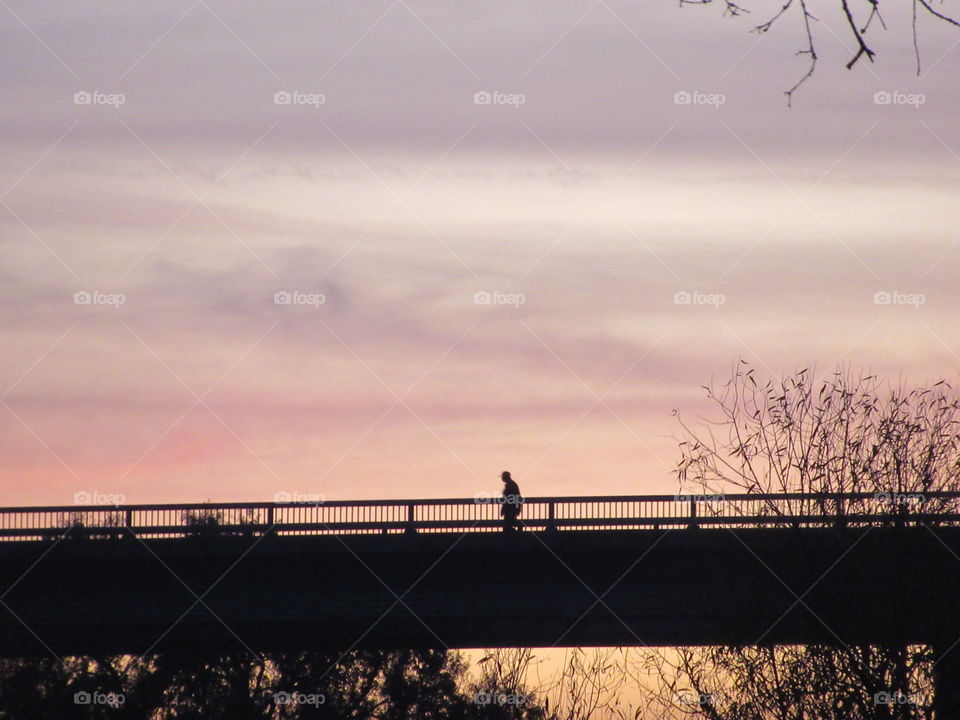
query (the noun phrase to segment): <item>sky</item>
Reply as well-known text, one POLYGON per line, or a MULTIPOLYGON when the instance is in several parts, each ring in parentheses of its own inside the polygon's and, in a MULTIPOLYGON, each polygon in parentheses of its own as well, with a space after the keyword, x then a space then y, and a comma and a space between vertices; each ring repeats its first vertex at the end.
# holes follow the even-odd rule
POLYGON ((722 7, 609 1, 541 3, 386 0, 361 4, 192 0, 136 5, 113 0, 71 5, 4 0, 0 10, 0 338, 0 502, 6 505, 71 504, 78 493, 106 493, 131 503, 270 500, 279 492, 351 498, 462 497, 499 489, 499 473, 510 469, 526 495, 674 493, 678 415, 694 421, 708 410, 701 385, 724 378, 740 357, 771 376, 807 366, 828 373, 838 362, 912 382, 957 381, 960 152, 957 29, 920 15, 918 77, 907 8, 892 8, 868 33, 878 57, 845 70, 854 46, 836 6, 817 4, 817 69, 787 104, 784 94, 806 71, 800 18, 789 12, 763 36, 749 31, 767 16, 723 17, 722 7))

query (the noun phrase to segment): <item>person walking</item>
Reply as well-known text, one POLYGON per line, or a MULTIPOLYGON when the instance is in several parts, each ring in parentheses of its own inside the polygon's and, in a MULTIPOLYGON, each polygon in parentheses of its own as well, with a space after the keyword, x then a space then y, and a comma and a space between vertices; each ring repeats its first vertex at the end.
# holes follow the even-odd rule
POLYGON ((510 472, 503 471, 501 477, 504 484, 502 504, 501 505, 501 514, 503 517, 503 528, 504 532, 515 532, 519 530, 518 523, 518 517, 521 513, 522 505, 524 501, 518 485, 511 477, 510 472))

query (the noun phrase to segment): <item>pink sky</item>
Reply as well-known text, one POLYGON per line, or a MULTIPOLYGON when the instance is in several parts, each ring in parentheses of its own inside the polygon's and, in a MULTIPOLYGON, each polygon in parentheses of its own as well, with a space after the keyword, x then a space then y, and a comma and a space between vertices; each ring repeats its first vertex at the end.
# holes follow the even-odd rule
POLYGON ((499 471, 510 469, 527 495, 675 492, 675 409, 689 419, 704 409, 700 385, 726 374, 739 356, 774 375, 813 363, 822 372, 842 361, 896 378, 957 380, 960 152, 956 34, 924 22, 924 74, 916 77, 904 15, 890 16, 876 66, 845 71, 842 25, 827 14, 818 72, 787 109, 781 93, 804 68, 793 56, 796 34, 790 25, 757 41, 748 23, 689 8, 563 3, 553 11, 512 3, 456 8, 434 2, 306 9, 299 4, 173 4, 134 14, 124 3, 104 2, 92 13, 14 3, 1 37, 15 61, 1 65, 0 154, 0 333, 5 353, 0 367, 2 504, 69 504, 78 491, 122 494, 128 502, 270 500, 278 490, 345 498, 463 496, 499 488, 499 471), (521 106, 474 104, 474 93, 494 90, 526 98, 521 106), (73 104, 75 92, 123 93, 121 106, 73 104), (278 90, 324 95, 323 105, 275 105, 278 90), (677 91, 724 95, 722 106, 674 104, 677 91), (123 294, 123 305, 74 303, 77 292, 123 294), (277 291, 323 296, 323 304, 276 305, 277 291), (922 104, 875 104, 876 91, 924 96, 922 104), (491 293, 505 304, 475 302, 475 293, 491 293))

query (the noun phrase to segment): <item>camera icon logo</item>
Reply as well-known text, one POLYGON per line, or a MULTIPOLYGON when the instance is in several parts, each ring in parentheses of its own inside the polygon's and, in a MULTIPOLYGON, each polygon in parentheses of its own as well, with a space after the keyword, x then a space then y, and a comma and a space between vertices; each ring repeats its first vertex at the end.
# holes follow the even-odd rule
POLYGON ((78 705, 90 705, 92 702, 92 698, 91 693, 85 691, 75 692, 73 697, 74 703, 78 705))
POLYGON ((886 291, 879 291, 874 294, 873 299, 875 304, 880 305, 887 305, 891 304, 892 300, 892 296, 890 292, 886 291))
POLYGON ((686 91, 679 91, 674 93, 673 100, 674 104, 681 105, 687 105, 691 104, 692 100, 692 96, 690 92, 686 91))
POLYGON ((687 305, 691 304, 692 300, 692 294, 688 291, 679 291, 673 294, 673 303, 680 305, 687 305))
POLYGON ((79 305, 87 305, 91 304, 92 300, 92 293, 85 291, 79 291, 74 294, 73 298, 74 304, 79 305))
POLYGON ((290 305, 292 302, 292 294, 287 291, 279 291, 274 294, 273 299, 274 304, 281 305, 290 305))
POLYGON ((880 105, 888 105, 892 103, 892 94, 887 91, 879 91, 874 94, 873 99, 875 104, 880 105))
POLYGON ((290 105, 292 102, 292 96, 290 92, 286 91, 276 91, 273 96, 273 100, 274 104, 279 105, 290 105))
POLYGON ((479 105, 488 105, 492 103, 492 96, 490 92, 486 91, 479 91, 474 93, 473 98, 474 104, 479 105))
POLYGON ((473 298, 474 303, 478 305, 488 305, 492 304, 492 297, 491 293, 484 291, 481 291, 474 293, 473 298))
POLYGON ((87 105, 92 104, 92 94, 87 91, 79 91, 74 94, 73 98, 74 104, 81 105, 87 105))
POLYGON ((291 694, 285 691, 281 691, 279 692, 275 692, 273 695, 274 704, 279 705, 285 705, 290 704, 292 699, 291 694))

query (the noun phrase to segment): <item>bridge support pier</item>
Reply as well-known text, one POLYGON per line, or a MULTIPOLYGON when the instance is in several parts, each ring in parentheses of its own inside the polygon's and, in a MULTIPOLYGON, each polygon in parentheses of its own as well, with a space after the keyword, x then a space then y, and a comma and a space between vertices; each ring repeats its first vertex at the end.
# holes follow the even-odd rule
POLYGON ((934 669, 934 698, 935 720, 960 720, 960 642, 951 640, 933 644, 933 650, 935 662, 934 669))

